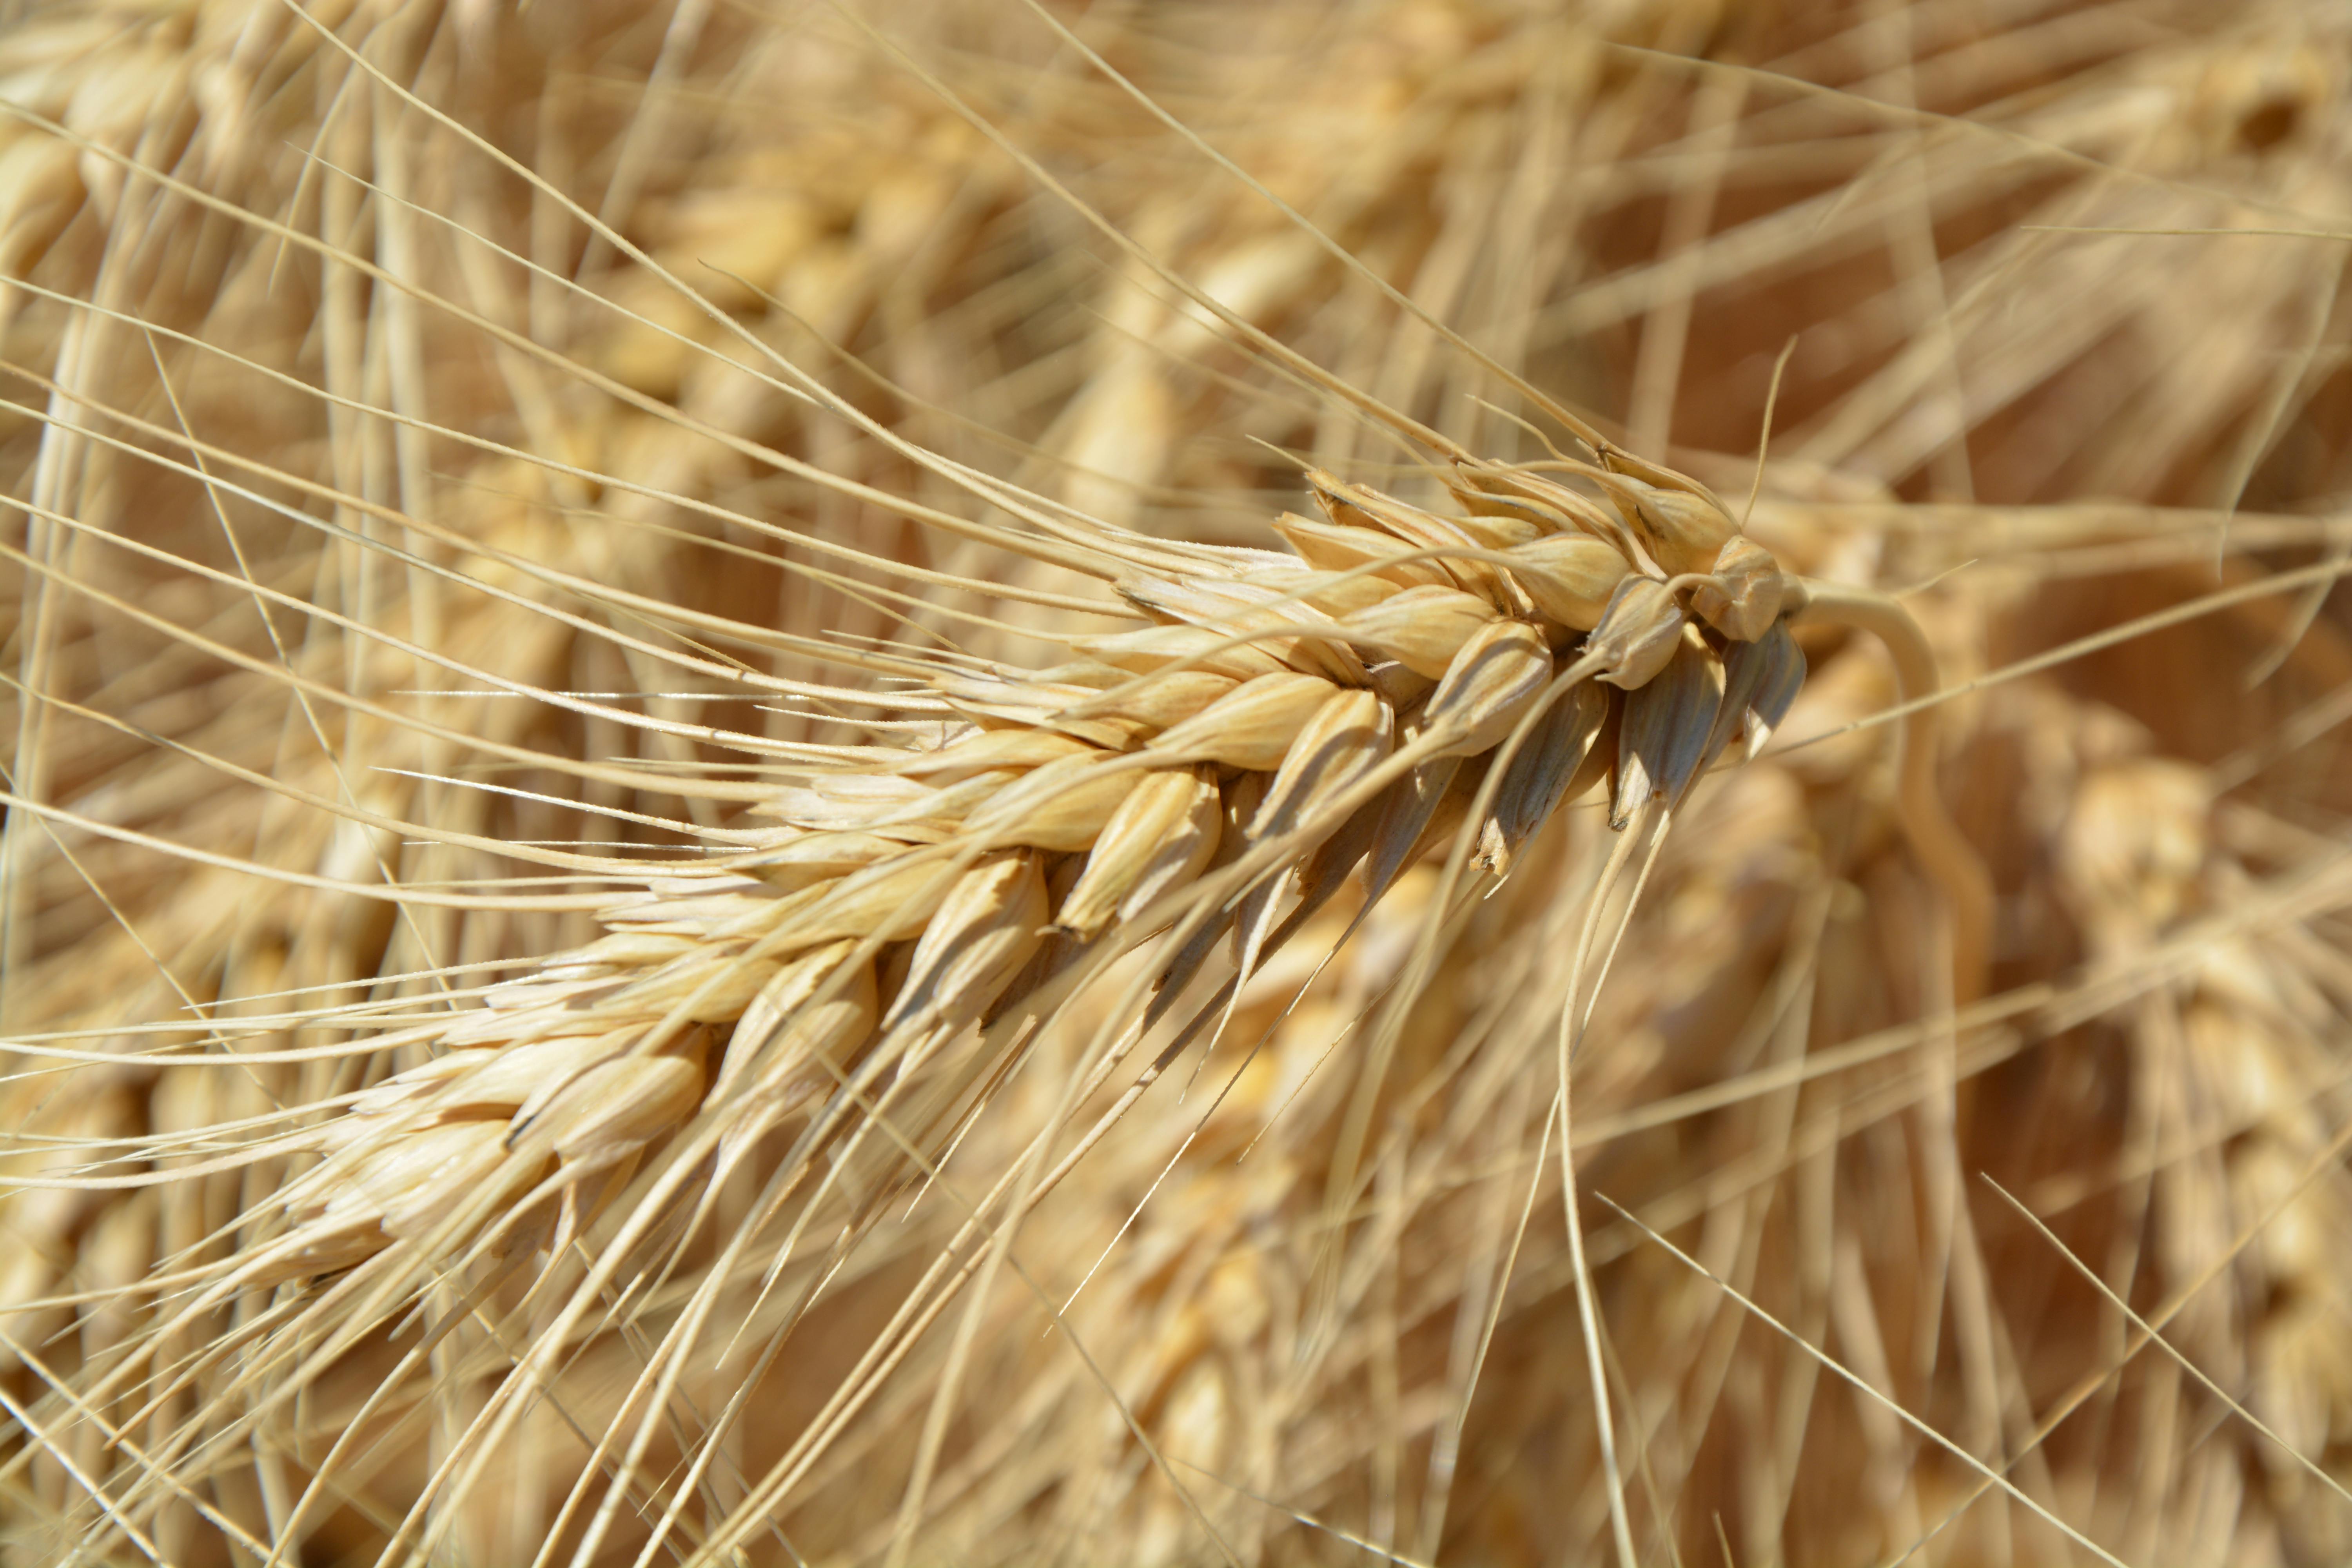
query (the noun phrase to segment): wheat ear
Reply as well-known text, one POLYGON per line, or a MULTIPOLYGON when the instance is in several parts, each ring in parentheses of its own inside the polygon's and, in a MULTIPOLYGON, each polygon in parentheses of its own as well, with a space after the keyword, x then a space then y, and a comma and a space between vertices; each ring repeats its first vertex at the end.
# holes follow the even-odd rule
MULTIPOLYGON (((1219 940, 1232 940, 1237 975, 1179 1029, 1147 1079, 1229 1013, 1235 988, 1360 867, 1375 899, 1420 850, 1462 831, 1488 877, 1562 804, 1608 781, 1613 822, 1673 809, 1724 753, 1754 755, 1797 696, 1804 664, 1788 625, 1798 612, 1867 626, 1894 648, 1908 696, 1935 684, 1923 638, 1891 600, 1788 577, 1702 488, 1649 465, 1637 476, 1605 464, 1454 462, 1445 479, 1461 510, 1447 516, 1317 470, 1308 476, 1319 519, 1286 516, 1273 526, 1296 552, 1199 552, 1190 571, 1143 547, 1118 593, 1156 624, 1142 631, 1073 639, 1073 659, 1044 669, 907 660, 929 690, 874 699, 942 718, 936 745, 788 750, 803 782, 765 791, 727 852, 646 879, 597 911, 606 934, 397 1037, 435 1052, 315 1124, 219 1157, 214 1168, 291 1157, 305 1164, 246 1217, 244 1250, 188 1285, 165 1317, 179 1322, 302 1280, 320 1287, 281 1310, 257 1310, 210 1353, 239 1352, 268 1396, 203 1439, 215 1447, 306 1386, 341 1349, 468 1269, 538 1272, 529 1300, 562 1300, 534 1342, 560 1347, 630 1258, 656 1278, 676 1265, 727 1172, 772 1134, 790 1142, 758 1212, 844 1204, 853 1230, 871 1222, 900 1158, 929 1170, 1046 1017, 1119 960, 1158 941, 1139 976, 1146 1000, 1093 1076, 1175 1006, 1219 940), (625 1216, 599 1264, 565 1296, 556 1279, 572 1240, 618 1200, 625 1216)), ((1936 800, 1925 710, 1910 714, 1899 795, 1918 858, 1950 901, 1963 1000, 1981 977, 1982 874, 1936 800)), ((521 1405, 497 1399, 443 1472, 457 1487, 521 1405)), ((135 1352, 110 1371, 109 1389, 151 1375, 165 1399, 189 1369, 143 1366, 135 1352)))

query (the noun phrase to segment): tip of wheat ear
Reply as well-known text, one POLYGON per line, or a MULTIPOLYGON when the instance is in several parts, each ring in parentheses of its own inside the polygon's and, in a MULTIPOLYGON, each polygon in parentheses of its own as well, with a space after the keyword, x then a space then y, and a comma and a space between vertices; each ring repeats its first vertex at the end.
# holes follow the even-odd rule
POLYGON ((1680 795, 1736 742, 1751 752, 1793 701, 1804 667, 1783 623, 1779 564, 1696 489, 1597 468, 1580 485, 1504 465, 1458 466, 1447 480, 1464 510, 1447 517, 1318 471, 1309 481, 1322 521, 1287 516, 1272 526, 1296 552, 1278 565, 1253 552, 1229 571, 1140 573, 1121 591, 1158 624, 1136 632, 1078 640, 1075 661, 1039 671, 942 669, 933 686, 965 718, 939 744, 780 789, 758 809, 783 825, 777 837, 699 878, 673 879, 614 904, 604 938, 495 991, 441 1032, 449 1055, 386 1081, 309 1138, 322 1162, 277 1199, 277 1237, 222 1282, 230 1289, 362 1262, 425 1270, 568 1235, 618 1189, 652 1145, 697 1123, 720 1155, 794 1116, 803 1145, 846 1134, 856 1110, 898 1094, 957 1032, 1001 1011, 1117 931, 1128 945, 1191 908, 1190 936, 1161 975, 1167 992, 1231 929, 1245 966, 1290 928, 1273 924, 1286 885, 1318 901, 1358 866, 1375 895, 1442 834, 1470 833, 1477 863, 1496 874, 1560 804, 1607 779, 1615 820, 1680 795), (1479 821, 1465 823, 1466 778, 1517 737, 1479 821), (1242 892, 1194 909, 1185 895, 1256 856, 1265 867, 1242 892))

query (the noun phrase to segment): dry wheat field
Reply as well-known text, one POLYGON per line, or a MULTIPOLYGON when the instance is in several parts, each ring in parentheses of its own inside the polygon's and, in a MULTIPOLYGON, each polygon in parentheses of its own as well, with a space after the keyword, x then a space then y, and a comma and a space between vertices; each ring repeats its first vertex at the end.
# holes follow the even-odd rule
POLYGON ((2352 5, 2294 0, 7 0, 0 38, 0 1565, 556 1568, 671 1564, 2324 1564, 2352 1546, 2352 5))

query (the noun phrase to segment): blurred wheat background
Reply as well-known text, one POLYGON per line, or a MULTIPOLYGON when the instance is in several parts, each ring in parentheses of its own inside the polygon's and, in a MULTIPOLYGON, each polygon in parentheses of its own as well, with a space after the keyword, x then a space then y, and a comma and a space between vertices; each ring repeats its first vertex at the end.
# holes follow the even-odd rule
MULTIPOLYGON (((2351 620, 2337 583, 2352 559, 2352 11, 2336 0, 22 0, 0 6, 0 1560, 11 1564, 742 1563, 2315 1563, 2352 1555, 2351 620), (1944 667, 1941 788, 1998 889, 1990 992, 1956 997, 1933 895, 1895 831, 1892 666, 1867 638, 1807 629, 1808 685, 1760 759, 1703 783, 1643 880, 1574 1066, 1572 1144, 1597 1343, 1587 1352, 1551 1109, 1565 965, 1614 837, 1591 800, 1563 811, 1477 899, 1449 905, 1425 861, 1367 911, 1343 897, 1248 979, 1228 1026, 1140 1095, 995 1254, 958 1233, 1037 1137, 1071 1141, 1135 1074, 1064 1103, 1097 1003, 1082 994, 922 1163, 764 1231, 756 1152, 661 1267, 601 1276, 593 1310, 563 1317, 499 1259, 427 1279, 362 1332, 271 1337, 333 1286, 331 1268, 202 1300, 303 1156, 222 1161, 427 1060, 399 1031, 599 932, 573 853, 656 861, 736 829, 772 784, 752 741, 857 745, 881 731, 832 698, 847 655, 900 643, 1045 668, 1067 634, 1118 630, 1051 553, 1003 548, 1025 494, 1155 538, 1268 548, 1306 463, 1410 491, 1398 445, 1234 321, 1479 454, 1530 460, 1564 437, 1463 343, 1739 503, 1771 426, 1749 531, 1796 570, 1901 594, 1944 667)), ((656 1147, 557 1239, 585 1269, 659 1163, 656 1147)))

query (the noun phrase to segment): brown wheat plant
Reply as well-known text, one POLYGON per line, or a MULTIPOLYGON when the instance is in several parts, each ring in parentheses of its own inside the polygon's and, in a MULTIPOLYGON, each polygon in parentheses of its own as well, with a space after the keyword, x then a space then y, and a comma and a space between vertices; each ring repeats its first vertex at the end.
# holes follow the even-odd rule
POLYGON ((29 1563, 2311 1562, 2352 1549, 2347 861, 2335 748, 2352 678, 2341 606, 2352 21, 2325 4, 1369 5, 186 1, 27 8, 0 22, 0 468, 6 479, 5 822, 0 850, 0 1557, 29 1563))

